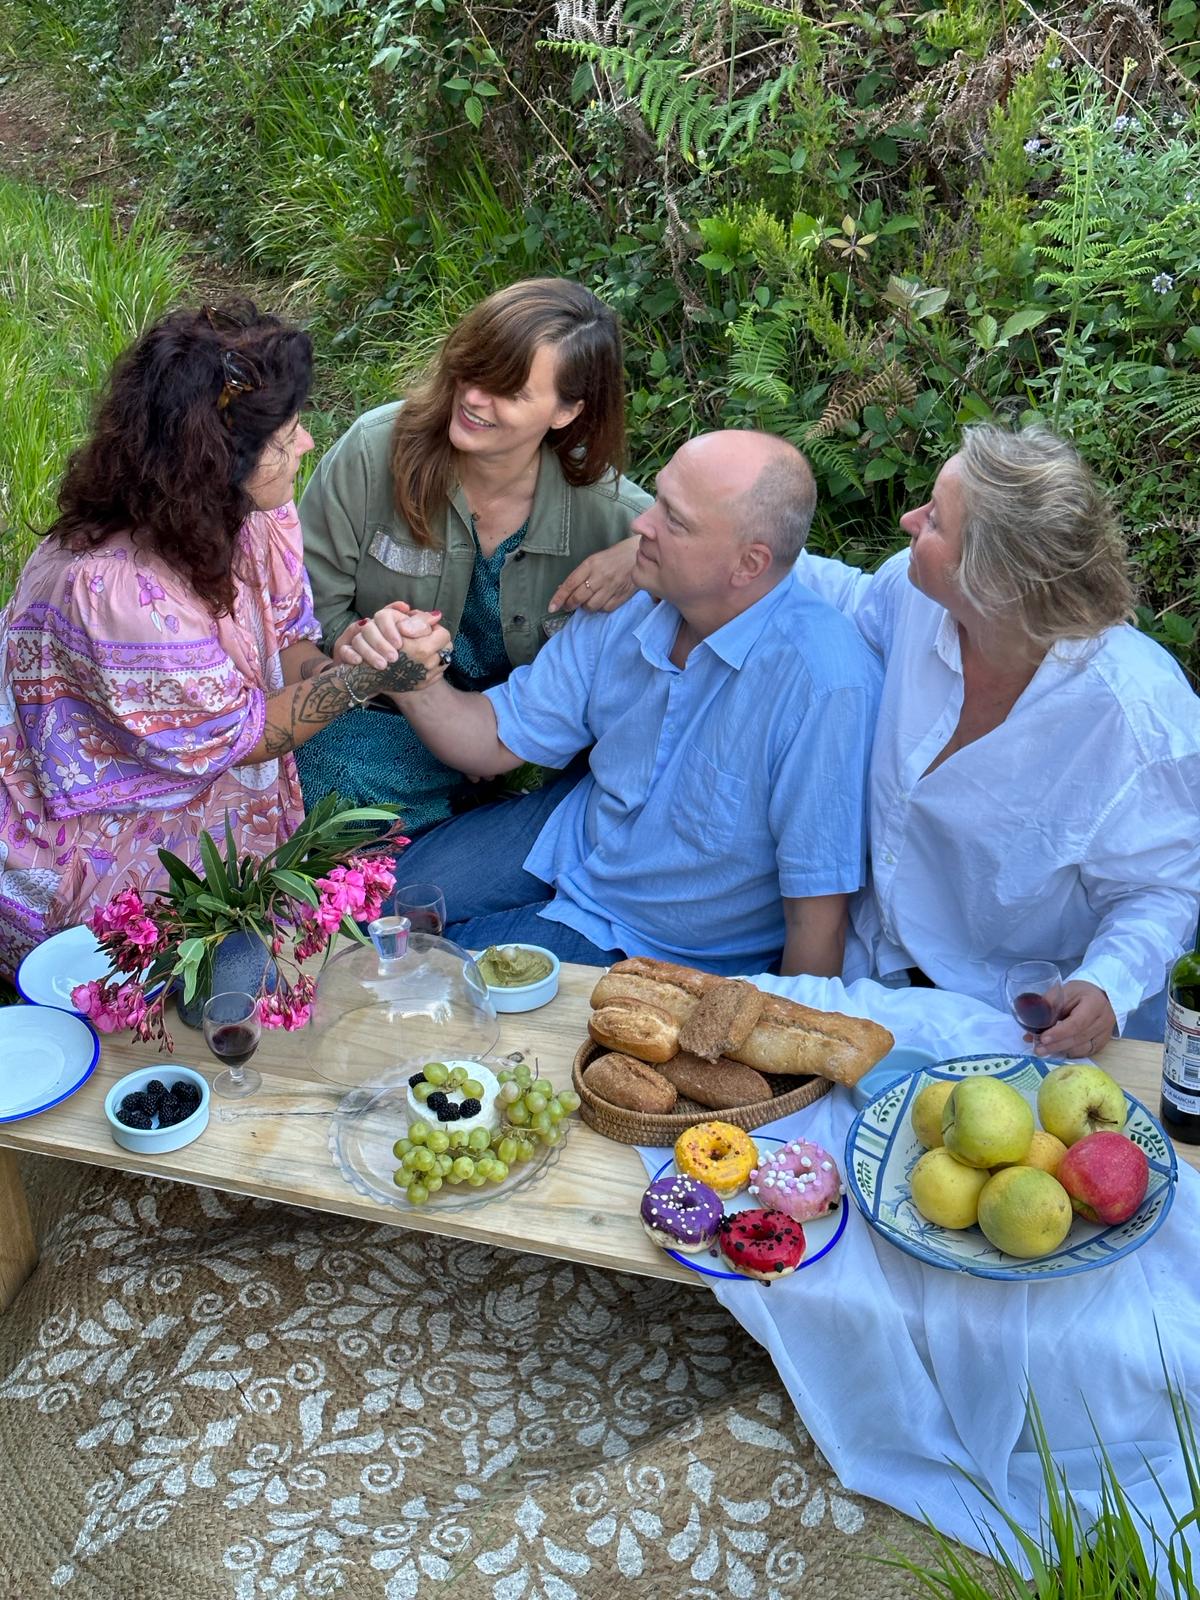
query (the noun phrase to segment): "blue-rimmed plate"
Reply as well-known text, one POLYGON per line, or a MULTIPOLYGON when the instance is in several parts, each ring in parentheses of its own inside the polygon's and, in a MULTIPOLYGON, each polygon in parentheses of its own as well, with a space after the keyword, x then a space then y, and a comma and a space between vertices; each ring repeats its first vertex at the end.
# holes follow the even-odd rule
POLYGON ((86 1020, 69 1011, 40 1006, 16 1005, 0 1008, 0 1123, 15 1121, 42 1112, 68 1098, 93 1074, 99 1058, 100 1046, 97 1034, 86 1020))
MULTIPOLYGON (((796 1270, 800 1271, 813 1265, 829 1253, 842 1237, 847 1225, 849 1214, 849 1200, 843 1195, 840 1206, 826 1217, 802 1224, 805 1240, 805 1253, 796 1270)), ((749 1282, 745 1274, 729 1270, 715 1243, 709 1252, 691 1254, 670 1250, 665 1252, 680 1264, 702 1275, 712 1278, 749 1282)), ((759 1207, 761 1202, 744 1191, 723 1202, 726 1215, 759 1207)), ((752 1137, 762 1152, 766 1146, 781 1146, 787 1142, 780 1138, 755 1132, 752 1137)), ((678 1170, 672 1156, 654 1173, 651 1182, 665 1175, 675 1174, 678 1170)))
POLYGON ((1172 1144, 1157 1121, 1138 1100, 1127 1094, 1128 1118, 1124 1132, 1142 1148, 1151 1166, 1147 1192, 1137 1212, 1124 1223, 1107 1227, 1076 1217, 1064 1244, 1048 1255, 1022 1261, 995 1249, 977 1227, 963 1230, 946 1229, 925 1220, 911 1203, 910 1186, 911 1171, 924 1151, 911 1126, 911 1106, 916 1095, 930 1082, 984 1073, 1006 1079, 1036 1108, 1037 1087, 1054 1066, 1032 1056, 980 1055, 942 1062, 888 1087, 861 1110, 848 1132, 845 1151, 846 1185, 868 1222, 896 1247, 931 1265, 989 1278, 1025 1281, 1056 1279, 1110 1264, 1134 1251, 1162 1225, 1174 1197, 1178 1169, 1172 1144))
POLYGON ((109 959, 88 927, 81 925, 64 930, 45 940, 23 959, 16 974, 16 986, 23 999, 34 1005, 54 1007, 79 1015, 72 999, 72 992, 80 984, 109 977, 111 970, 109 959))

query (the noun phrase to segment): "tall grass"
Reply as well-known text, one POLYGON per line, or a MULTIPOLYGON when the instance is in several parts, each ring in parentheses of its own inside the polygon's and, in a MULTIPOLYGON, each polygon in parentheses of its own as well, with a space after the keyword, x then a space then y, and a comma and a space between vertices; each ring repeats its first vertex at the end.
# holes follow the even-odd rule
POLYGON ((128 229, 118 224, 108 200, 70 201, 0 178, 0 462, 0 600, 6 598, 31 548, 54 514, 56 488, 70 450, 85 436, 95 397, 115 357, 151 321, 182 295, 185 277, 181 262, 183 243, 150 214, 139 217, 128 229))

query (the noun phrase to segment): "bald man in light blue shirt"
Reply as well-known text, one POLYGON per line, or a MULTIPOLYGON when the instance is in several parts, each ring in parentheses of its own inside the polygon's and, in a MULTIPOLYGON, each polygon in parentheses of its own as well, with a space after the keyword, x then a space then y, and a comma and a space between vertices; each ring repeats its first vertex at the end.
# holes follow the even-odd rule
MULTIPOLYGON (((848 897, 864 882, 865 786, 880 673, 853 625, 798 583, 790 572, 811 521, 816 491, 806 462, 787 442, 751 431, 704 434, 684 445, 658 475, 655 501, 632 525, 642 538, 634 578, 642 592, 612 613, 578 613, 531 663, 485 694, 464 694, 441 681, 395 700, 435 755, 472 776, 493 776, 528 761, 561 768, 590 747, 587 768, 538 793, 454 818, 413 843, 403 857, 403 876, 441 883, 447 895, 449 936, 474 949, 493 943, 538 942, 566 959, 606 964, 622 955, 646 955, 727 973, 767 970, 836 975, 841 969, 848 897)), ((385 656, 394 645, 385 627, 370 623, 361 644, 385 656)))

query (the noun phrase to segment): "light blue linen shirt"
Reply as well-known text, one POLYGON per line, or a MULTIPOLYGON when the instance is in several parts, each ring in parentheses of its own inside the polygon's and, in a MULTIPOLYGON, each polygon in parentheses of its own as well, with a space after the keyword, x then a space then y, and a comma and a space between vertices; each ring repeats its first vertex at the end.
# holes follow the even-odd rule
POLYGON ((681 619, 675 607, 641 593, 612 613, 578 612, 529 665, 518 667, 504 685, 488 690, 502 742, 520 758, 559 768, 591 744, 590 773, 555 810, 523 865, 556 890, 543 916, 574 928, 598 946, 730 973, 761 971, 777 963, 786 937, 781 899, 856 891, 864 881, 866 780, 880 677, 879 666, 852 624, 789 575, 764 597, 695 647, 681 670, 668 659, 681 619))

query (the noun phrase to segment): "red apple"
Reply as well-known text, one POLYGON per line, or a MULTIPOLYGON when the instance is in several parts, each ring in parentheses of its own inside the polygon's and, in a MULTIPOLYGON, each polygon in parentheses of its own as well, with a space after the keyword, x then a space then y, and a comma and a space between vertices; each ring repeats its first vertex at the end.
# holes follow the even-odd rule
POLYGON ((1056 1176, 1069 1195, 1075 1211, 1089 1220, 1111 1225, 1122 1223, 1133 1215, 1144 1197, 1149 1182, 1149 1166, 1144 1152, 1125 1135, 1111 1131, 1100 1131, 1085 1136, 1070 1146, 1059 1165, 1056 1176))

